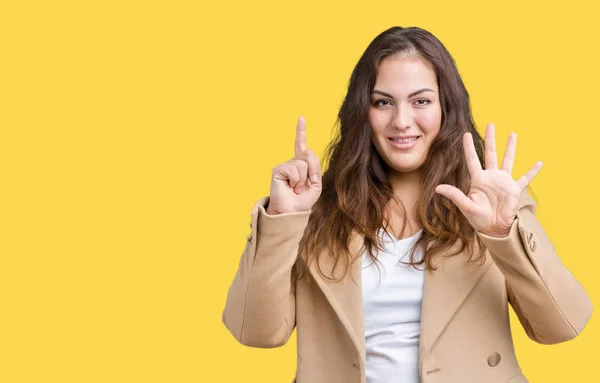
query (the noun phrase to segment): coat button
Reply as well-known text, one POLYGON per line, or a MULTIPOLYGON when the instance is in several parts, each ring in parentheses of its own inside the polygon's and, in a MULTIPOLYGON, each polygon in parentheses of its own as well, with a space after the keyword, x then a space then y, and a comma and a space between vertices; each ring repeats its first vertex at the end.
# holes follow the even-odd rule
POLYGON ((535 241, 531 241, 530 244, 530 248, 532 252, 536 252, 535 251, 537 247, 537 245, 535 241))
POLYGON ((496 353, 494 353, 490 355, 487 360, 489 365, 492 367, 493 367, 497 366, 500 362, 501 358, 500 354, 496 353))

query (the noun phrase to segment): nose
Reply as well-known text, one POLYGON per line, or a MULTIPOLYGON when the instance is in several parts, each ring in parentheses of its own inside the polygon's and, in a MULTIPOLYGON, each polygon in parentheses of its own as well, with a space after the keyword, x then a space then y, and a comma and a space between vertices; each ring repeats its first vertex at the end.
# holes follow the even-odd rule
POLYGON ((392 123, 396 129, 406 129, 412 126, 414 121, 414 114, 412 108, 404 103, 400 103, 395 109, 395 114, 394 114, 392 123))

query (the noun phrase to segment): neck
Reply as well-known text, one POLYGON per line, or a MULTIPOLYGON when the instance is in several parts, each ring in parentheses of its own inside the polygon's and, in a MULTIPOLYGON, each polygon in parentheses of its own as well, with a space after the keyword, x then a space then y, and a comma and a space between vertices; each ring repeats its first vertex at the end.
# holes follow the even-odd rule
POLYGON ((392 171, 388 172, 388 179, 392 186, 394 196, 405 204, 409 204, 414 205, 420 196, 421 182, 422 175, 420 171, 416 171, 407 173, 392 171))
POLYGON ((404 173, 393 171, 388 172, 388 179, 391 184, 393 190, 393 194, 396 200, 404 206, 406 214, 403 213, 401 206, 396 205, 395 201, 391 199, 388 209, 394 230, 397 233, 402 226, 402 222, 407 221, 409 233, 405 233, 405 236, 411 235, 418 230, 416 205, 420 196, 421 182, 422 173, 418 171, 408 173, 404 173))

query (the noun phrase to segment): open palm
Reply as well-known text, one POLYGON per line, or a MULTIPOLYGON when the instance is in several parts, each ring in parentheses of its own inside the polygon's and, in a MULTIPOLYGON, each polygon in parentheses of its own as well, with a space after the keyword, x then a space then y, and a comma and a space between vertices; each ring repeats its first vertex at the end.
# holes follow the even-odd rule
POLYGON ((517 180, 513 179, 512 172, 515 157, 517 136, 514 132, 509 135, 506 149, 501 168, 498 167, 495 137, 495 128, 493 124, 488 124, 486 128, 485 145, 485 169, 482 168, 473 143, 473 139, 471 133, 466 133, 463 138, 463 143, 468 169, 471 176, 471 185, 467 196, 455 186, 445 184, 436 186, 436 192, 445 196, 455 203, 474 229, 490 236, 501 237, 508 235, 511 226, 516 216, 519 196, 538 173, 543 165, 539 160, 528 172, 517 180))

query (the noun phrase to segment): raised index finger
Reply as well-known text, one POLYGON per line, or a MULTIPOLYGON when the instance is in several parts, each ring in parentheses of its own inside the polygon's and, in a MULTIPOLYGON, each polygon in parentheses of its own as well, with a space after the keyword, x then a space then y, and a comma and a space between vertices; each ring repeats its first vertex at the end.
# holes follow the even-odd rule
POLYGON ((302 159, 307 149, 306 138, 306 123, 304 117, 299 117, 296 130, 295 147, 295 159, 302 159))

